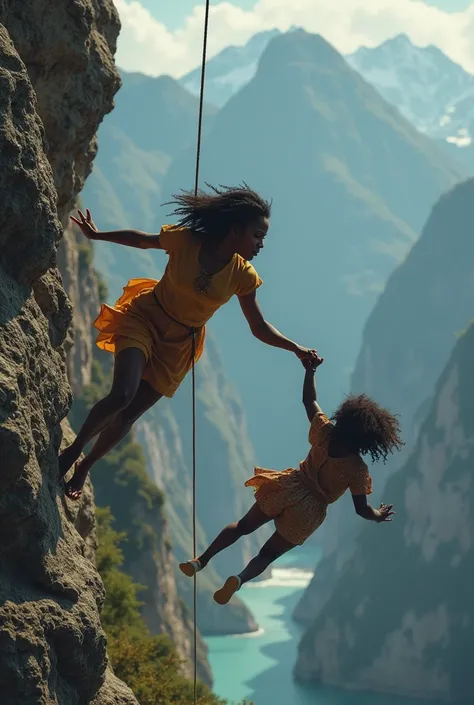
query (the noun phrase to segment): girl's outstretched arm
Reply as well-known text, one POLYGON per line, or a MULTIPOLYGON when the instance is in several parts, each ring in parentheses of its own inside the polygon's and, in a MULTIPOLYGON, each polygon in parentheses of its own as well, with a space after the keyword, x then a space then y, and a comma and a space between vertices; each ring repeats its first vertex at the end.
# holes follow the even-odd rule
POLYGON ((160 238, 158 234, 150 234, 135 230, 105 231, 99 231, 92 220, 90 211, 87 209, 85 216, 80 210, 78 211, 79 219, 71 215, 71 220, 78 225, 85 237, 92 240, 99 240, 111 242, 121 245, 143 249, 162 249, 160 242, 160 238))
POLYGON ((358 515, 365 519, 379 523, 392 521, 392 516, 396 514, 392 510, 394 505, 389 505, 381 504, 379 510, 373 508, 367 501, 367 496, 365 495, 352 495, 355 510, 358 515))
POLYGON ((311 359, 303 362, 306 371, 305 374, 303 386, 303 402, 308 418, 311 423, 316 413, 320 413, 323 412, 317 402, 317 395, 315 381, 315 375, 316 369, 323 361, 323 359, 318 357, 315 361, 311 359))
POLYGON ((301 360, 308 359, 312 359, 317 357, 316 351, 301 346, 282 335, 276 328, 265 320, 258 304, 255 290, 249 294, 239 297, 239 303, 253 335, 259 340, 271 346, 287 350, 294 353, 301 360))

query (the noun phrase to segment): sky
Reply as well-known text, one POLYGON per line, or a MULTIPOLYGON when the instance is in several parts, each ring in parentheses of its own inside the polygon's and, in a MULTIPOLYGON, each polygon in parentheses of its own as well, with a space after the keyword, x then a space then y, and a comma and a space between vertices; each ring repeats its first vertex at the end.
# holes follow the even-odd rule
MULTIPOLYGON (((434 44, 467 70, 474 74, 474 0, 339 0, 332 2, 325 0, 211 0, 208 54, 209 59, 229 44, 242 45, 256 33, 277 27, 284 32, 294 24, 310 32, 319 33, 343 54, 349 53, 361 46, 374 46, 391 37, 401 33, 407 34, 415 45, 434 44)), ((199 65, 202 43, 204 0, 114 0, 122 21, 122 31, 118 43, 117 62, 123 70, 136 71, 155 76, 165 74, 178 78, 199 65)))

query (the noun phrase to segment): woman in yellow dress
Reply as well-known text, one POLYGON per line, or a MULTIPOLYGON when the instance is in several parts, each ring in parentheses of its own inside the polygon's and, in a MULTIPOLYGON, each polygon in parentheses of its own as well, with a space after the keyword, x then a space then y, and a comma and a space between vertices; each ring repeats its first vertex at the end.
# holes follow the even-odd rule
POLYGON ((115 355, 113 382, 109 394, 92 408, 75 440, 59 457, 60 478, 64 478, 87 444, 98 435, 96 443, 83 460, 76 465, 73 477, 66 485, 67 496, 75 500, 79 498, 89 469, 129 432, 134 422, 163 396, 172 397, 192 365, 192 354, 197 362, 203 351, 206 324, 213 314, 235 294, 253 335, 266 344, 290 351, 301 360, 316 358, 316 351, 301 346, 285 337, 265 320, 257 303, 256 290, 263 282, 250 262, 263 248, 268 229, 271 205, 245 185, 238 188, 212 188, 212 192, 184 193, 174 197, 175 214, 181 218, 176 226, 163 226, 159 235, 152 235, 133 230, 102 232, 97 229, 88 210, 85 216, 80 210, 77 218, 72 218, 88 239, 106 241, 137 248, 165 250, 169 258, 162 280, 135 279, 128 282, 121 297, 113 307, 103 304, 94 325, 98 329, 97 346, 115 355))

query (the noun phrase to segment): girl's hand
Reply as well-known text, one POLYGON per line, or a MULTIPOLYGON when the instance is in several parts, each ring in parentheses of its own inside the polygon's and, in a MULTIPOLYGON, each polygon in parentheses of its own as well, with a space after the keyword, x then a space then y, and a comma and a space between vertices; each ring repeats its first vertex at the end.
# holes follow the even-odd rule
POLYGON ((316 353, 316 355, 302 359, 302 363, 305 369, 309 371, 315 372, 316 368, 324 362, 324 358, 320 357, 317 353, 317 351, 311 351, 316 353))
POLYGON ((393 510, 393 504, 389 505, 381 504, 379 510, 377 510, 377 514, 376 523, 388 522, 392 521, 391 517, 396 514, 393 510))
POLYGON ((78 210, 78 213, 80 220, 73 216, 71 216, 71 220, 78 225, 81 231, 86 238, 93 240, 98 238, 99 231, 93 222, 91 216, 90 210, 88 208, 86 211, 86 217, 81 210, 78 210))
POLYGON ((296 355, 302 362, 306 360, 313 360, 318 358, 317 351, 313 349, 309 349, 301 346, 296 346, 295 353, 296 355))

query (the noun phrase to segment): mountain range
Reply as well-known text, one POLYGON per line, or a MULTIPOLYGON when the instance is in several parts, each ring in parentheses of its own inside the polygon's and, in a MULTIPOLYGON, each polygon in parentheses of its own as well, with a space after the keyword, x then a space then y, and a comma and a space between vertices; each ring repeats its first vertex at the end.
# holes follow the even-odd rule
POLYGON ((469 166, 470 172, 474 172, 474 77, 450 59, 435 46, 420 47, 413 45, 406 35, 399 35, 375 48, 361 48, 346 59, 387 101, 392 104, 421 132, 440 142, 453 155, 469 166))
MULTIPOLYGON (((436 140, 454 157, 474 172, 474 150, 473 146, 474 124, 474 77, 433 45, 422 47, 414 45, 406 34, 399 34, 375 47, 362 47, 352 54, 345 56, 347 62, 391 104, 421 132, 436 140)), ((206 97, 211 104, 221 107, 256 75, 260 58, 270 41, 280 34, 279 29, 255 35, 245 46, 227 48, 209 60, 206 72, 206 97)), ((180 83, 192 94, 198 95, 200 88, 200 69, 198 68, 180 79, 180 83)))
POLYGON ((388 102, 396 106, 404 116, 422 132, 432 137, 467 144, 472 138, 472 125, 474 121, 474 77, 446 56, 440 49, 431 45, 422 48, 414 45, 407 36, 402 34, 374 48, 361 48, 345 58, 349 64, 359 72, 367 81, 373 85, 388 102))
MULTIPOLYGON (((231 46, 227 47, 209 60, 206 67, 206 80, 205 84, 206 98, 209 103, 220 108, 237 92, 252 79, 257 71, 259 61, 270 40, 281 34, 279 29, 273 30, 256 34, 243 46, 231 46)), ((188 92, 195 96, 199 96, 201 84, 201 70, 199 66, 181 78, 179 82, 188 92)))

